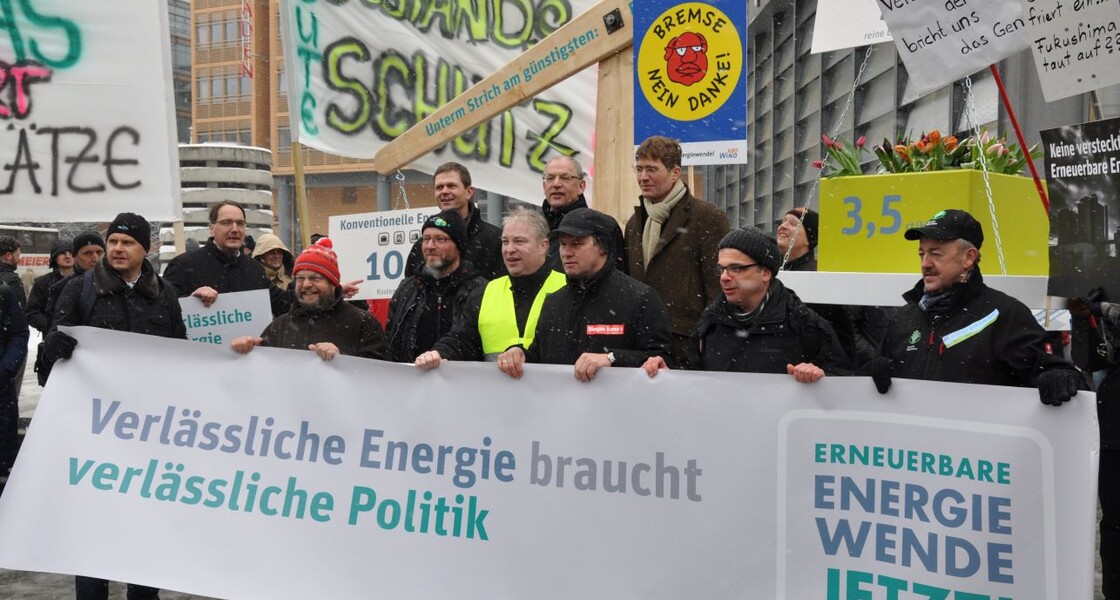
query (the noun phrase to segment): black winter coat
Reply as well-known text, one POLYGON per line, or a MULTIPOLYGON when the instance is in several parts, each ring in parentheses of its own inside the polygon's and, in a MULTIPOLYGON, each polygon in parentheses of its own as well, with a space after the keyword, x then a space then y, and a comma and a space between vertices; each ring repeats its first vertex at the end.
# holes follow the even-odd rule
POLYGON ((172 259, 166 268, 163 276, 166 281, 172 284, 180 297, 188 296, 201 287, 211 287, 220 294, 225 293, 265 289, 270 291, 271 308, 274 316, 285 313, 291 304, 284 302, 282 290, 271 287, 263 266, 257 261, 240 253, 235 256, 230 256, 217 247, 211 237, 199 250, 186 252, 172 259))
POLYGON ((723 297, 709 306, 701 316, 696 330, 691 339, 687 367, 695 370, 786 374, 786 364, 812 363, 831 375, 846 375, 851 373, 848 360, 830 324, 806 305, 777 279, 772 279, 766 304, 753 322, 745 326, 734 318, 734 307, 723 297))
POLYGON ((25 291, 22 280, 12 265, 6 263, 0 262, 0 281, 7 284, 12 287, 16 294, 19 303, 21 307, 25 306, 27 300, 25 291))
POLYGON ((264 346, 293 349, 307 350, 310 344, 329 342, 337 346, 343 355, 384 360, 389 359, 387 341, 381 325, 370 313, 360 310, 344 300, 340 295, 331 307, 326 309, 310 308, 296 302, 289 312, 273 320, 261 334, 264 346))
POLYGON ((28 324, 43 333, 48 331, 51 323, 52 309, 50 291, 53 286, 66 277, 57 270, 52 271, 35 279, 32 285, 25 308, 25 314, 28 324))
MULTIPOLYGON (((418 328, 428 306, 428 295, 436 293, 437 281, 426 273, 403 280, 390 301, 386 328, 389 334, 389 353, 392 360, 398 362, 411 362, 420 354, 430 349, 418 347, 418 328)), ((452 311, 453 327, 467 308, 468 300, 473 290, 486 285, 487 281, 466 266, 462 266, 437 285, 443 293, 438 300, 438 307, 452 311)), ((447 330, 435 332, 434 340, 438 340, 450 331, 450 326, 447 330)))
POLYGON ((568 280, 568 284, 546 298, 539 317, 534 341, 526 351, 526 361, 536 363, 573 365, 582 353, 615 353, 615 366, 639 367, 651 356, 660 356, 669 360, 672 344, 668 314, 655 289, 619 272, 609 260, 600 271, 585 281, 568 280))
MULTIPOLYGON (((470 264, 474 272, 488 281, 507 274, 506 268, 501 256, 501 229, 483 220, 479 209, 476 204, 470 203, 471 211, 466 221, 467 233, 467 248, 461 251, 461 261, 470 264)), ((422 240, 417 240, 410 251, 406 261, 405 278, 419 276, 423 271, 425 264, 421 246, 422 240)))
POLYGON ((1023 303, 984 284, 979 270, 975 268, 968 282, 955 285, 948 309, 943 315, 930 316, 917 303, 925 291, 921 280, 902 297, 909 303, 900 309, 890 323, 882 350, 883 355, 892 359, 894 377, 963 383, 1035 387, 1039 373, 1053 369, 1074 369, 1073 365, 1051 352, 1043 329, 1023 303))
MULTIPOLYGON (((586 199, 582 193, 571 205, 558 209, 553 210, 546 198, 542 203, 542 213, 548 223, 550 231, 555 231, 560 225, 565 215, 579 208, 589 208, 586 199)), ((612 235, 612 244, 611 253, 617 269, 628 274, 629 270, 627 259, 627 248, 622 229, 617 224, 612 235)), ((546 264, 553 270, 564 274, 563 266, 559 256, 559 237, 551 238, 546 264)))

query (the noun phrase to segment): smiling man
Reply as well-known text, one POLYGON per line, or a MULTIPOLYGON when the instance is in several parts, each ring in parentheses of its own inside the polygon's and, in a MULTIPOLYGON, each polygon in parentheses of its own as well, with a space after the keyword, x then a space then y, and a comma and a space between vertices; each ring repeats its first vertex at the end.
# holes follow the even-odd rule
POLYGON ((330 239, 323 237, 299 255, 293 268, 295 302, 289 312, 274 319, 258 337, 244 336, 231 341, 231 349, 244 355, 259 345, 273 347, 314 351, 325 362, 341 354, 351 356, 388 360, 387 341, 379 322, 370 314, 345 301, 340 280, 337 256, 330 239))
MULTIPOLYGON (((157 274, 146 257, 151 241, 151 225, 142 217, 132 213, 120 213, 107 229, 105 256, 83 275, 70 278, 57 302, 51 332, 43 339, 44 365, 48 372, 56 361, 70 358, 76 347, 76 339, 60 331, 56 327, 81 325, 169 338, 186 339, 186 331, 175 290, 157 274)), ((107 580, 78 576, 76 580, 76 599, 81 600, 101 600, 109 597, 107 580)), ((131 599, 159 599, 158 589, 129 584, 126 596, 131 599)), ((118 540, 118 543, 143 543, 143 540, 118 540)))
POLYGON ((428 351, 416 357, 415 366, 425 369, 437 368, 443 360, 496 360, 497 355, 515 345, 530 346, 545 298, 566 284, 564 275, 549 268, 546 260, 549 247, 547 222, 540 213, 519 207, 504 219, 502 237, 502 257, 509 274, 473 290, 459 322, 428 351))
POLYGON ((1043 404, 1060 405, 1075 395, 1082 382, 1081 376, 1070 363, 1053 353, 1045 338, 1045 332, 1024 303, 985 285, 979 268, 980 249, 985 237, 980 223, 965 211, 952 209, 938 212, 925 225, 907 230, 905 239, 918 241, 922 280, 902 296, 907 302, 891 320, 883 346, 883 357, 876 359, 869 371, 881 393, 887 393, 892 375, 905 378, 980 384, 1038 387, 1043 404))
MULTIPOLYGON (((801 383, 813 383, 828 374, 847 374, 847 359, 828 323, 805 305, 776 278, 783 261, 777 244, 773 238, 754 228, 732 230, 719 241, 717 265, 711 277, 718 279, 723 296, 704 311, 691 338, 686 367, 695 370, 764 373, 788 373, 801 383)), ((654 357, 642 365, 651 377, 667 366, 663 360, 654 357)))

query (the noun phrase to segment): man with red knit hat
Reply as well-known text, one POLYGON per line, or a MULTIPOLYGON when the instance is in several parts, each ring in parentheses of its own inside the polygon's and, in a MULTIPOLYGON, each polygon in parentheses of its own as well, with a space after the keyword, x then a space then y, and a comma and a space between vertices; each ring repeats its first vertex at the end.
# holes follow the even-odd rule
POLYGON ((307 349, 316 352, 324 361, 333 359, 338 354, 388 360, 387 342, 380 323, 369 313, 357 308, 345 301, 340 278, 337 256, 330 238, 322 238, 301 253, 293 267, 295 302, 289 312, 278 317, 264 329, 260 337, 246 336, 232 340, 231 347, 243 355, 259 345, 292 349, 307 349))

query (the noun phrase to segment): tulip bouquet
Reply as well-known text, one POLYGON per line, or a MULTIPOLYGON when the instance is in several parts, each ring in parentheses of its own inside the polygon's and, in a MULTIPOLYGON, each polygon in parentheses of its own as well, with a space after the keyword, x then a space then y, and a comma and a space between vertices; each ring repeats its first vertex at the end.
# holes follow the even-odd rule
MULTIPOLYGON (((878 173, 905 173, 924 172, 954 169, 982 169, 981 160, 985 163, 988 172, 1018 176, 1029 160, 1041 156, 1041 150, 1037 144, 1026 152, 1017 144, 1008 142, 1005 138, 994 138, 985 131, 978 138, 970 137, 961 142, 954 136, 943 137, 937 129, 923 134, 916 140, 909 140, 901 136, 893 143, 885 139, 882 144, 872 147, 872 151, 879 161, 878 173)), ((863 174, 860 164, 862 155, 866 148, 866 136, 861 136, 852 146, 847 146, 822 134, 822 144, 826 147, 827 159, 814 161, 813 166, 827 170, 826 177, 850 176, 863 174)))

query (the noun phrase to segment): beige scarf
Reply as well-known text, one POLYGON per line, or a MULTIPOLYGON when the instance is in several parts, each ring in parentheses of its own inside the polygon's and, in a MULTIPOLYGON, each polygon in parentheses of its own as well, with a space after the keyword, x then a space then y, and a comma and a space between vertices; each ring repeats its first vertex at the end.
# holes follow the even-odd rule
POLYGON ((683 182, 678 180, 665 200, 656 204, 643 197, 642 202, 648 216, 643 232, 643 251, 644 263, 648 266, 660 239, 663 225, 667 220, 671 212, 684 196, 687 190, 683 182))

